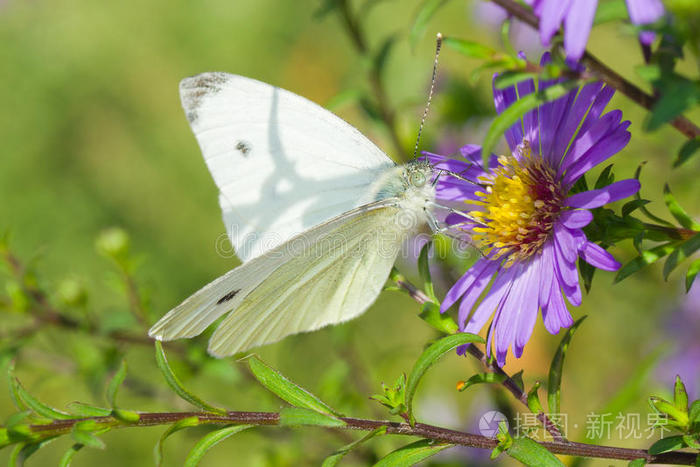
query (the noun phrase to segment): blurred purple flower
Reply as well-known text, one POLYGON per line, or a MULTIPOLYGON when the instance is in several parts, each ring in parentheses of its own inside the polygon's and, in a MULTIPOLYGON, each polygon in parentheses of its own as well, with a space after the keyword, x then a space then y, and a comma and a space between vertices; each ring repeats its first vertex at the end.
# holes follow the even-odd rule
MULTIPOLYGON (((483 169, 480 146, 470 145, 461 148, 462 158, 452 158, 430 153, 424 153, 437 169, 448 171, 439 176, 436 186, 438 200, 459 208, 444 220, 457 235, 467 234, 484 255, 449 290, 441 306, 443 312, 459 301, 459 326, 464 332, 478 333, 496 310, 488 338, 488 353, 494 347, 499 364, 504 365, 508 347, 518 359, 531 335, 540 307, 546 329, 553 334, 574 323, 561 293, 576 307, 582 302, 576 263, 578 256, 599 269, 616 270, 621 266, 607 251, 588 240, 582 230, 593 218, 590 209, 630 196, 639 190, 639 181, 632 179, 619 181, 603 188, 569 195, 569 191, 577 180, 589 170, 624 148, 630 139, 629 122, 621 122, 621 110, 602 113, 613 94, 612 89, 596 81, 529 112, 505 133, 512 154, 505 156, 491 156, 489 171, 483 169), (470 313, 488 287, 484 298, 469 318, 470 313), (464 202, 472 206, 463 209, 464 202)), ((504 90, 493 89, 496 110, 500 113, 522 96, 535 92, 535 83, 530 80, 504 90)), ((539 82, 539 90, 552 86, 557 80, 539 82)), ((543 66, 551 60, 548 53, 541 58, 543 66)))
POLYGON ((676 375, 680 376, 686 386, 687 391, 691 400, 700 398, 700 341, 698 337, 700 333, 700 281, 696 280, 694 284, 680 305, 669 320, 666 328, 667 334, 671 337, 674 344, 674 352, 659 365, 658 374, 671 388, 674 384, 676 375))
MULTIPOLYGON (((592 27, 598 0, 524 0, 532 7, 535 14, 540 20, 540 37, 543 44, 549 46, 552 38, 560 28, 563 22, 564 28, 564 46, 568 59, 577 60, 581 58, 585 50, 587 41, 592 27)), ((661 0, 626 0, 627 7, 631 22, 636 25, 645 25, 655 22, 664 15, 664 8, 661 0)), ((654 40, 654 32, 645 31, 640 34, 640 39, 646 46, 654 40)))

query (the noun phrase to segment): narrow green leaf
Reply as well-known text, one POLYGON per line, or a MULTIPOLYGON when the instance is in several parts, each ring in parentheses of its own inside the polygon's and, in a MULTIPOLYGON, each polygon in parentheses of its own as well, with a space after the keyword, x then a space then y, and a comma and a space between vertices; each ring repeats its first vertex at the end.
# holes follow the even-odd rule
POLYGON ((514 439, 512 445, 505 451, 508 455, 528 466, 547 467, 564 467, 564 464, 553 454, 540 444, 529 438, 524 437, 514 439))
POLYGON ((696 138, 688 141, 682 146, 675 160, 674 159, 673 167, 678 167, 688 161, 693 155, 697 153, 700 148, 700 137, 696 137, 696 138))
POLYGON ((310 409, 318 412, 340 416, 340 414, 314 395, 299 386, 265 363, 256 356, 253 355, 247 358, 248 364, 251 371, 256 378, 262 385, 282 399, 294 406, 310 409))
POLYGON ((482 147, 482 155, 484 162, 484 167, 488 167, 488 161, 493 149, 498 141, 508 128, 515 124, 524 114, 540 105, 563 96, 578 85, 578 81, 569 81, 557 84, 538 92, 529 94, 519 99, 507 108, 499 115, 494 120, 489 128, 482 147))
POLYGON ((192 417, 185 418, 173 424, 162 434, 154 448, 154 459, 156 466, 160 467, 162 465, 163 457, 163 446, 166 439, 171 435, 176 432, 189 427, 200 425, 199 419, 196 415, 192 417))
POLYGON ((699 233, 682 242, 669 256, 664 265, 663 276, 666 281, 672 271, 682 262, 700 249, 700 233, 699 233))
POLYGON ((650 455, 656 455, 684 448, 686 445, 681 434, 677 436, 672 436, 660 439, 651 446, 648 451, 650 455))
POLYGON ((124 380, 126 376, 127 372, 127 364, 125 359, 122 360, 118 369, 115 373, 107 387, 107 399, 110 405, 113 409, 117 407, 116 400, 118 391, 124 380))
POLYGON ((548 381, 548 400, 549 412, 553 414, 560 414, 561 389, 561 384, 564 359, 572 338, 581 323, 585 320, 586 316, 583 316, 572 325, 566 332, 561 341, 550 366, 548 381))
POLYGON ((77 443, 71 446, 63 455, 59 462, 59 467, 70 467, 72 460, 76 453, 82 449, 85 445, 77 443))
POLYGON ((494 81, 494 85, 497 89, 501 90, 517 84, 521 82, 530 79, 534 79, 538 77, 537 73, 532 72, 516 71, 506 71, 500 74, 494 81))
POLYGON ((26 391, 15 376, 13 384, 15 388, 15 392, 21 401, 29 408, 37 414, 43 417, 56 420, 67 419, 73 419, 72 415, 58 410, 43 403, 26 391))
POLYGON ((389 56, 393 47, 396 42, 397 36, 393 35, 385 39, 374 58, 374 66, 378 73, 382 73, 384 69, 389 56))
POLYGON ((614 283, 619 282, 648 265, 652 264, 661 258, 671 253, 680 243, 676 241, 671 241, 645 251, 641 255, 624 265, 618 272, 614 280, 614 283))
POLYGON ((642 458, 638 459, 636 459, 634 460, 629 462, 628 467, 642 467, 646 465, 646 459, 642 458))
POLYGON ((694 221, 680 205, 673 195, 668 184, 665 184, 664 189, 664 200, 666 205, 670 212, 683 228, 700 231, 700 224, 694 221))
POLYGON ((431 440, 423 439, 404 446, 390 453, 378 461, 374 466, 377 467, 406 467, 414 465, 419 462, 432 456, 443 450, 455 446, 451 444, 444 444, 431 440))
POLYGON ((459 331, 459 327, 452 317, 447 313, 440 313, 440 307, 434 303, 430 302, 427 302, 423 304, 421 312, 418 316, 437 330, 446 334, 454 334, 459 331))
POLYGON ((527 403, 528 407, 532 413, 538 414, 540 413, 544 413, 544 411, 539 398, 538 391, 541 382, 537 381, 533 386, 527 395, 527 403))
POLYGON ((700 423, 700 400, 696 400, 690 405, 689 414, 689 419, 691 423, 700 423))
POLYGON ((67 405, 70 413, 79 417, 86 417, 107 416, 111 415, 112 411, 111 409, 100 407, 82 403, 77 401, 75 401, 67 405))
POLYGON ((686 278, 685 282, 686 292, 689 292, 692 285, 696 277, 700 271, 700 258, 693 261, 690 266, 686 274, 686 278))
POLYGON ((614 182, 614 174, 612 174, 612 169, 614 164, 609 164, 600 174, 596 181, 594 185, 594 189, 600 189, 606 187, 614 182))
POLYGON ((344 456, 365 442, 377 436, 386 434, 387 426, 382 426, 370 432, 363 437, 341 448, 326 458, 322 463, 322 467, 333 467, 337 466, 344 456))
POLYGON ((495 383, 500 384, 508 378, 503 374, 489 373, 480 373, 472 376, 466 381, 459 385, 459 391, 461 392, 472 386, 479 384, 490 383, 495 383))
POLYGON ((185 389, 179 379, 174 373, 168 363, 164 350, 160 341, 155 341, 156 355, 156 359, 157 365, 171 389, 180 397, 191 404, 203 410, 225 415, 227 412, 225 409, 214 406, 208 403, 185 389))
POLYGON ((624 204, 621 209, 622 217, 626 217, 630 215, 634 211, 640 208, 651 202, 649 200, 641 199, 635 199, 624 204))
POLYGON ((688 397, 685 386, 680 377, 677 374, 674 386, 674 404, 678 410, 686 412, 688 411, 688 397))
POLYGON ((443 40, 443 44, 450 48, 457 51, 470 58, 485 59, 491 59, 497 55, 497 51, 493 49, 476 42, 449 37, 445 37, 443 40))
POLYGON ((347 425, 344 421, 333 416, 310 409, 297 407, 289 407, 281 409, 280 413, 280 426, 293 426, 310 425, 330 427, 338 427, 347 425))
POLYGON ((423 37, 429 21, 435 14, 438 10, 447 4, 449 0, 424 0, 419 7, 409 34, 409 42, 412 50, 415 50, 419 40, 423 37))
POLYGON ((25 461, 32 455, 46 445, 54 441, 58 436, 52 436, 52 437, 44 439, 38 442, 32 443, 25 443, 17 445, 11 454, 8 462, 8 466, 23 466, 25 461))
POLYGON ((424 284, 424 291, 434 303, 439 303, 439 301, 435 295, 433 284, 429 267, 429 254, 432 244, 429 240, 421 249, 418 259, 418 268, 419 274, 424 284))
POLYGON ((352 89, 346 89, 340 92, 334 96, 325 103, 325 106, 328 110, 335 111, 340 108, 349 103, 358 101, 362 94, 360 90, 350 88, 352 89))
POLYGON ((410 421, 413 423, 412 405, 412 401, 420 381, 423 376, 426 372, 441 356, 459 346, 471 343, 483 343, 484 341, 481 337, 468 333, 460 333, 445 337, 432 344, 424 351, 416 362, 408 377, 405 393, 405 404, 410 421))
POLYGON ((106 447, 103 441, 92 433, 90 431, 84 430, 80 428, 81 423, 77 423, 73 428, 71 432, 71 436, 76 442, 85 446, 94 448, 99 449, 103 449, 106 447))
POLYGON ((184 465, 187 467, 193 467, 197 466, 207 451, 220 442, 239 432, 252 427, 252 425, 232 425, 221 429, 210 432, 199 440, 189 453, 184 465))
POLYGON ((21 423, 25 420, 32 414, 32 410, 27 410, 20 412, 18 412, 8 417, 3 426, 9 429, 21 423))

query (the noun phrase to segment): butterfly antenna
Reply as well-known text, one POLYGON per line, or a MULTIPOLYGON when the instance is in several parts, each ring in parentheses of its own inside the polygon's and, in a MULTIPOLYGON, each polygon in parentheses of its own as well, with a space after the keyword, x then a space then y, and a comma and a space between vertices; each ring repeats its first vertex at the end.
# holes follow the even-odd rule
POLYGON ((442 34, 438 33, 436 37, 436 49, 433 67, 432 77, 430 89, 428 98, 427 102, 419 128, 418 134, 414 149, 413 156, 414 160, 416 157, 421 137, 423 127, 428 114, 435 85, 436 81, 438 65, 438 59, 442 44, 442 34))

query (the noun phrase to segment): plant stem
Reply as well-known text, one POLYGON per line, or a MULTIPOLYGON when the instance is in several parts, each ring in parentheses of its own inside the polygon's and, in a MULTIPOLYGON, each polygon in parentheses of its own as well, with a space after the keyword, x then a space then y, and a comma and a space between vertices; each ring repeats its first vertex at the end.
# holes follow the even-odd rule
MULTIPOLYGON (((636 86, 586 51, 580 62, 585 65, 588 71, 594 77, 603 81, 646 109, 651 111, 657 99, 636 86)), ((490 0, 495 4, 499 5, 515 17, 535 29, 539 31, 539 20, 529 9, 513 0, 490 0)), ((700 128, 684 116, 680 115, 668 122, 689 139, 700 137, 700 128)))
MULTIPOLYGON (((30 433, 42 439, 70 433, 74 425, 79 422, 92 421, 96 428, 120 428, 168 425, 190 417, 198 417, 200 424, 216 424, 220 425, 241 424, 261 426, 274 426, 280 424, 280 414, 276 412, 253 412, 231 411, 224 415, 206 412, 161 412, 141 413, 138 421, 134 423, 123 422, 113 417, 89 417, 55 421, 49 424, 30 425, 30 433)), ((339 418, 347 425, 343 429, 369 431, 385 426, 388 434, 420 437, 446 443, 484 449, 493 449, 497 444, 497 440, 480 435, 457 431, 417 422, 414 427, 406 423, 346 417, 339 418)), ((695 465, 697 455, 691 453, 675 452, 658 455, 650 455, 647 450, 592 445, 583 443, 563 442, 539 442, 549 451, 556 454, 623 460, 645 459, 649 463, 684 465, 695 465)))

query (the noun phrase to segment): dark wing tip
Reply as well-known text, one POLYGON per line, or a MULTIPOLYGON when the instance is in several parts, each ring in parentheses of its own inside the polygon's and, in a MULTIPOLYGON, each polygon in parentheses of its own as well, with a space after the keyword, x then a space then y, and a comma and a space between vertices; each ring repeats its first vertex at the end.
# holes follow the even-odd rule
POLYGON ((197 120, 198 116, 198 110, 206 96, 212 95, 218 93, 226 82, 230 79, 231 75, 223 72, 206 72, 182 80, 179 86, 182 105, 185 111, 186 117, 191 124, 197 120))

